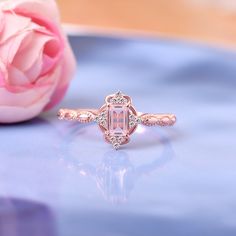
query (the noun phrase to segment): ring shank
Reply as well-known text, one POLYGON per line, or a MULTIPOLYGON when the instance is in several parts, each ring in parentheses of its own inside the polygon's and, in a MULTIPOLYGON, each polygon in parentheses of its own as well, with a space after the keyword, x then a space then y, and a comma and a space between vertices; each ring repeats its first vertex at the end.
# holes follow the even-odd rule
MULTIPOLYGON (((96 109, 60 109, 58 113, 58 118, 62 120, 72 120, 77 121, 81 123, 87 123, 95 121, 96 117, 100 114, 99 113, 100 110, 96 109)), ((158 114, 146 113, 142 113, 138 112, 137 118, 139 118, 141 122, 140 123, 146 126, 171 126, 175 124, 176 120, 176 116, 173 114, 158 114)))
POLYGON ((175 124, 176 120, 176 116, 173 114, 160 114, 142 113, 138 115, 141 119, 141 123, 144 125, 149 126, 171 126, 175 124))
POLYGON ((58 118, 61 120, 71 120, 77 121, 81 123, 86 123, 93 122, 97 116, 99 112, 99 110, 97 109, 60 109, 58 113, 58 118))

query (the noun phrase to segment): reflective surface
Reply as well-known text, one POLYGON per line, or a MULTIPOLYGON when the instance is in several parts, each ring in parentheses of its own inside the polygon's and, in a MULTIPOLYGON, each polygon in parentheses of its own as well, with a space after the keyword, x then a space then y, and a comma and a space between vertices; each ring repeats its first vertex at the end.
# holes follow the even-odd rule
MULTIPOLYGON (((140 126, 129 144, 118 151, 114 151, 111 146, 103 141, 102 133, 96 125, 84 125, 57 120, 55 115, 58 107, 29 122, 15 125, 0 126, 0 197, 6 200, 17 199, 21 201, 41 204, 49 215, 47 222, 55 222, 56 229, 52 227, 49 235, 75 236, 98 235, 104 236, 129 235, 174 235, 236 235, 236 158, 236 147, 235 143, 236 131, 236 55, 228 52, 175 42, 155 40, 131 40, 88 37, 72 37, 71 41, 78 58, 78 73, 60 107, 98 108, 103 104, 105 95, 121 90, 132 97, 137 110, 147 112, 174 112, 179 120, 174 128, 145 128, 140 126)), ((9 217, 10 223, 6 224, 6 208, 12 214, 8 206, 0 205, 0 233, 6 225, 10 229, 14 223, 9 217)), ((23 235, 17 230, 12 233, 0 234, 4 236, 23 235)), ((47 235, 39 231, 38 235, 47 235)), ((26 220, 26 226, 31 224, 26 220)))
POLYGON ((56 229, 54 219, 51 211, 44 205, 40 203, 20 199, 8 198, 0 198, 0 236, 17 236, 15 235, 23 236, 31 235, 32 236, 56 236, 56 229))

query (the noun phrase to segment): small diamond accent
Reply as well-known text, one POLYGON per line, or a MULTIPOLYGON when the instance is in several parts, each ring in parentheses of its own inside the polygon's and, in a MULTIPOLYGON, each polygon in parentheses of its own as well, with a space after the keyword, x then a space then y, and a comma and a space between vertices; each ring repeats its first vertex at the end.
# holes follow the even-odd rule
POLYGON ((74 111, 70 111, 72 112, 66 112, 64 116, 65 119, 70 120, 75 120, 77 116, 77 113, 74 111))
POLYGON ((110 138, 110 142, 111 142, 113 146, 116 150, 119 149, 119 148, 122 143, 123 141, 124 143, 124 137, 120 136, 111 136, 110 138))
POLYGON ((129 127, 132 128, 136 125, 141 123, 141 118, 134 115, 135 114, 130 114, 129 117, 129 127))
POLYGON ((128 102, 128 100, 124 97, 120 91, 116 93, 115 96, 110 99, 110 102, 113 104, 124 104, 128 102))
POLYGON ((63 120, 64 119, 64 115, 65 115, 63 111, 60 110, 57 115, 59 120, 63 120))
POLYGON ((97 116, 96 116, 94 120, 100 125, 102 125, 104 128, 107 124, 107 111, 103 111, 97 116))
POLYGON ((119 143, 113 143, 113 146, 116 150, 119 149, 120 145, 119 143))

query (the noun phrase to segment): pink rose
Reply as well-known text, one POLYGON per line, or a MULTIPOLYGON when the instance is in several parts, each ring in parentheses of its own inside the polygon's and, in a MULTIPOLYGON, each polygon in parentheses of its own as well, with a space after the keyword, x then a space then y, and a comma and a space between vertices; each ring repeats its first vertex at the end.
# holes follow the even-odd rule
POLYGON ((58 9, 54 0, 9 0, 0 2, 0 123, 5 123, 18 122, 30 119, 36 116, 42 111, 51 108, 63 98, 73 74, 75 67, 75 60, 66 38, 63 33, 60 25, 58 9))

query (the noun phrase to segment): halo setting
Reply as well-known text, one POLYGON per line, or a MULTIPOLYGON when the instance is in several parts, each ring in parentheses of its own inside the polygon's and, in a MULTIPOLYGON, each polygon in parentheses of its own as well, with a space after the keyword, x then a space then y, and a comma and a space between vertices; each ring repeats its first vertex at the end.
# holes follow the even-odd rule
POLYGON ((132 99, 128 96, 123 94, 119 91, 117 93, 107 96, 105 100, 105 104, 98 110, 94 109, 79 109, 75 110, 65 109, 60 109, 58 113, 58 118, 61 120, 74 120, 78 121, 82 123, 86 123, 94 121, 97 122, 101 130, 104 134, 105 140, 113 145, 114 148, 117 149, 122 145, 126 144, 130 141, 130 136, 137 128, 138 124, 142 124, 148 126, 152 126, 156 125, 163 126, 169 126, 173 125, 176 121, 175 115, 171 114, 160 114, 138 113, 132 104, 132 99))

